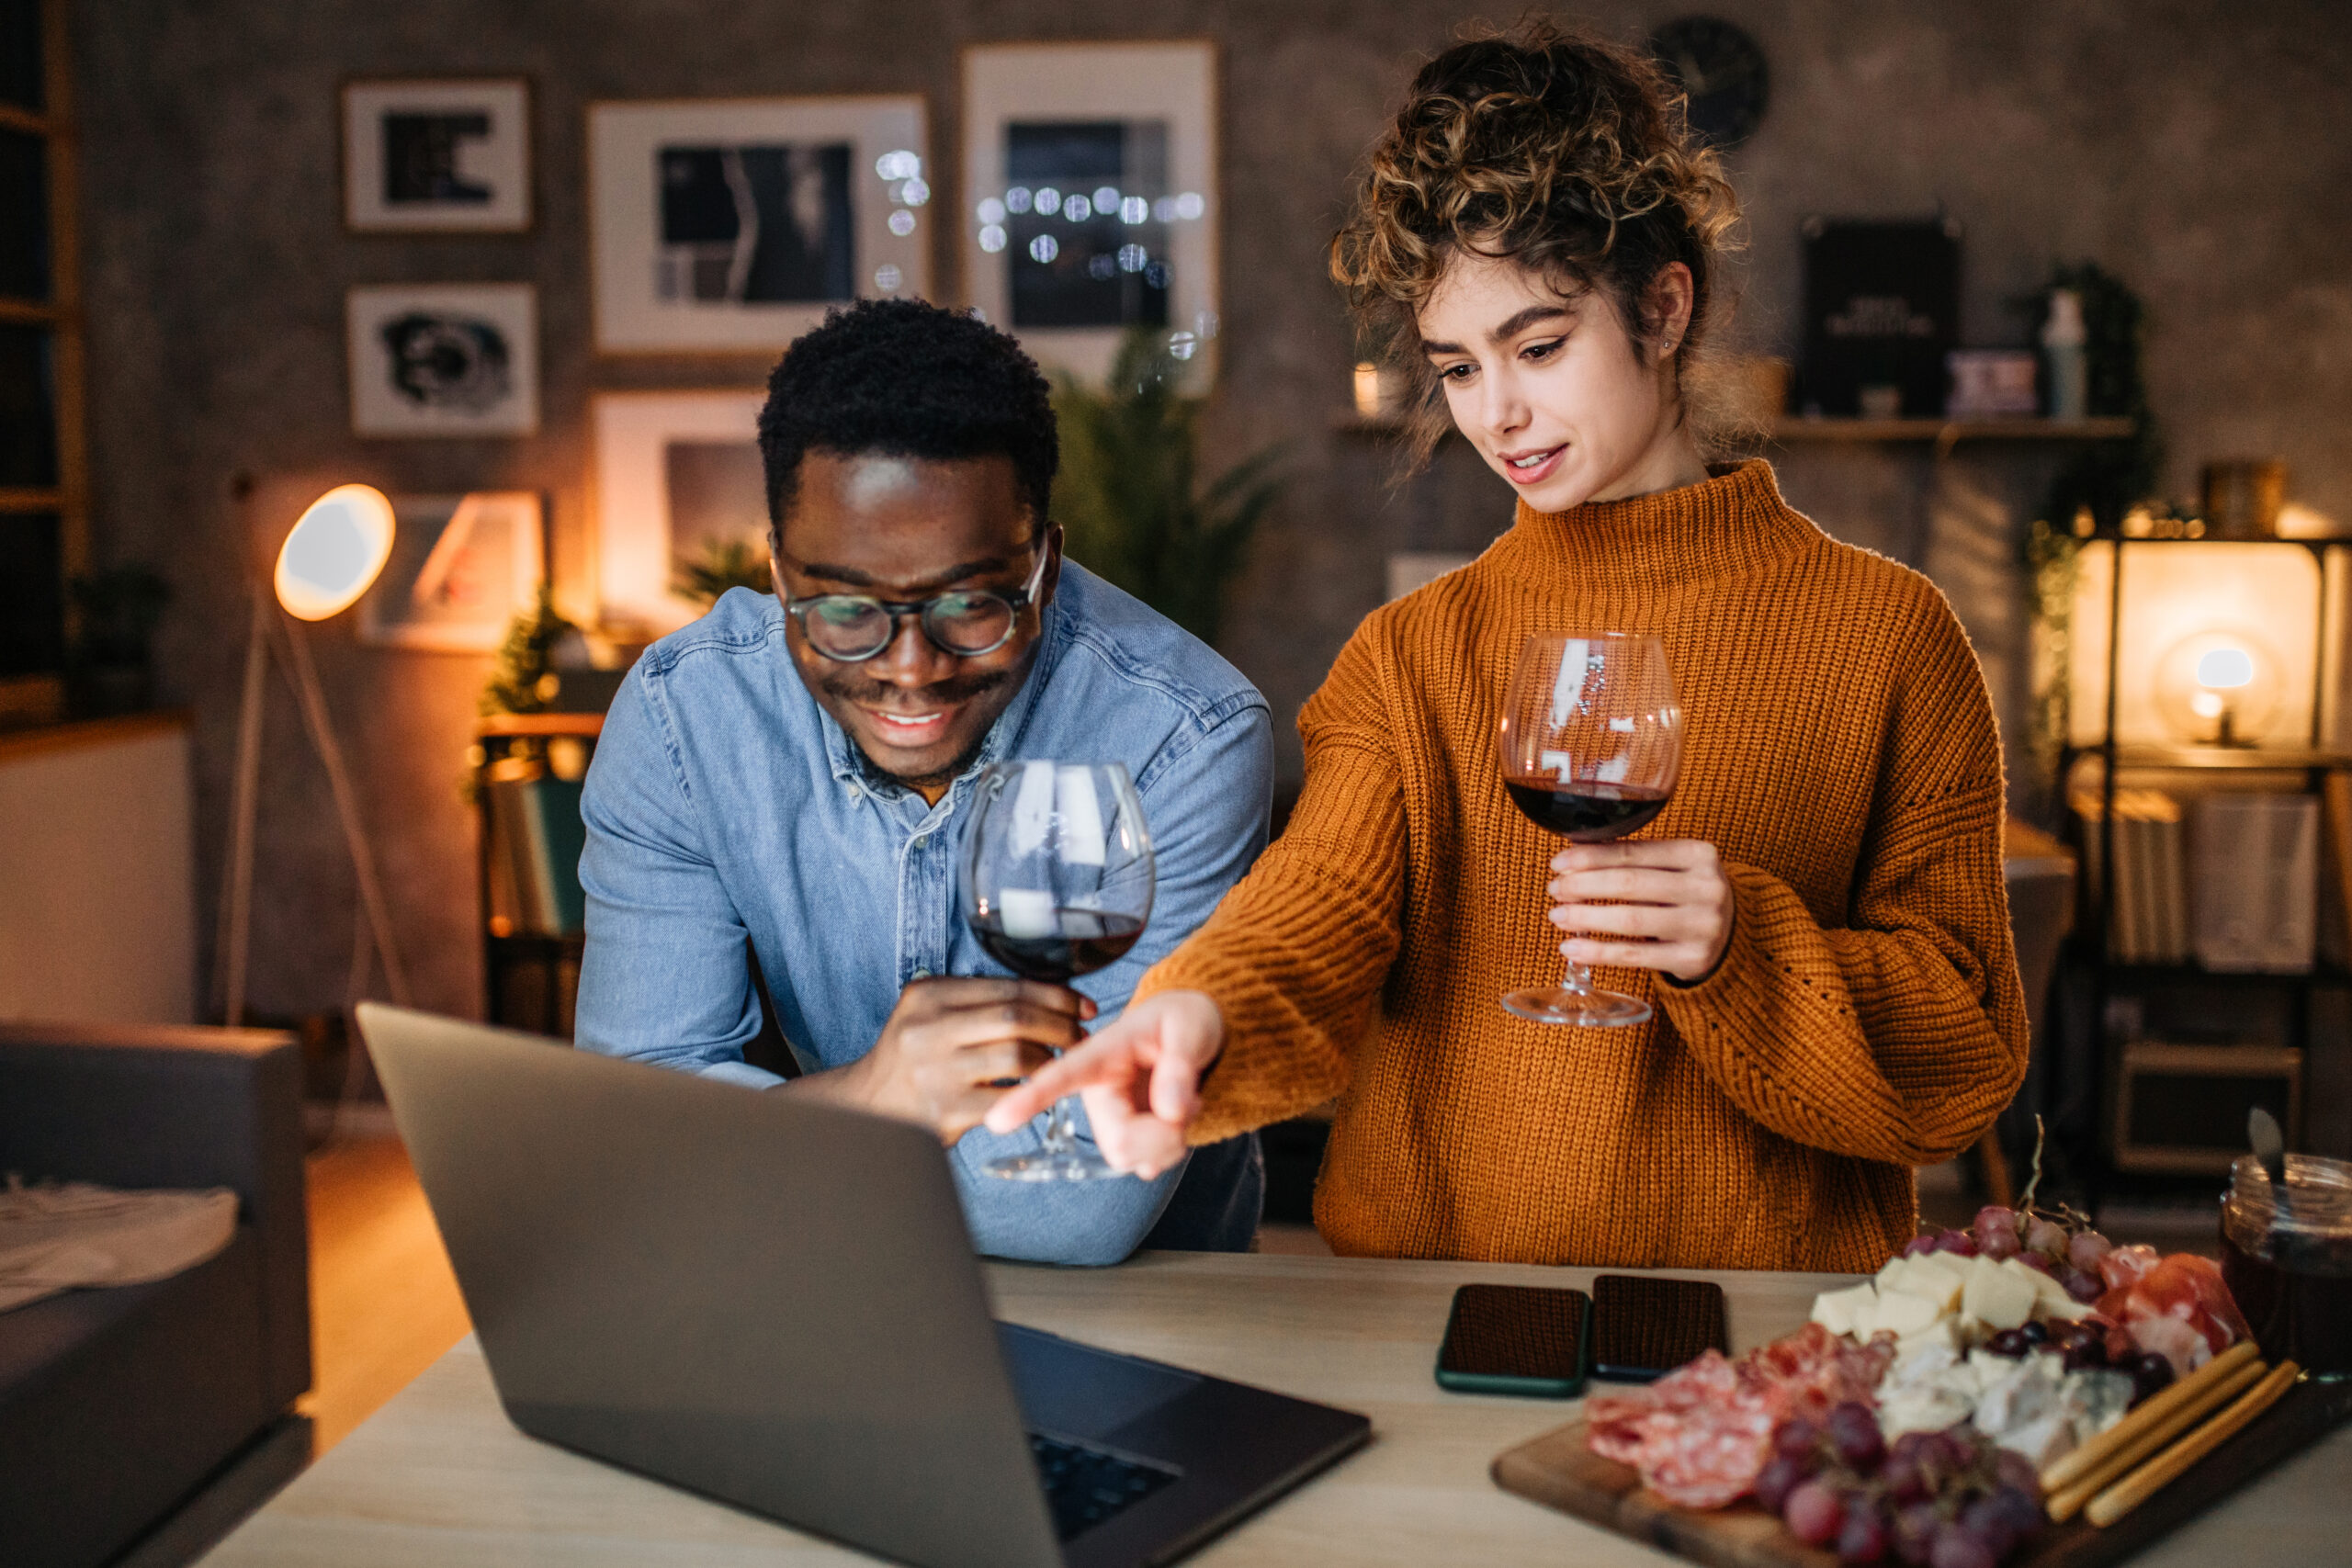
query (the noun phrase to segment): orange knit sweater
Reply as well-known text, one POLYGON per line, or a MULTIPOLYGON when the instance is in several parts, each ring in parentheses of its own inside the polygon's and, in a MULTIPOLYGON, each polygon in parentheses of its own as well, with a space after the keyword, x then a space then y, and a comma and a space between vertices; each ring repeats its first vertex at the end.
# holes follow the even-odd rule
POLYGON ((2028 1024, 2006 916, 2000 748, 1973 650, 1938 589, 1901 565, 1832 540, 1781 500, 1769 464, 1754 460, 1692 487, 1550 516, 1521 507, 1513 528, 1474 563, 1368 616, 1302 714, 1306 782, 1291 825, 1199 931, 1146 976, 1136 994, 1194 987, 1216 998, 1229 1028, 1193 1139, 1216 1140, 1340 1098, 1315 1204, 1318 1228, 1339 1253, 1628 1267, 1871 1269, 1915 1231, 1913 1166, 1946 1158, 1976 1140, 2017 1088, 2025 1067, 2028 1024), (1666 643, 1688 724, 1681 781, 1668 807, 1639 837, 1709 839, 1720 849, 1735 895, 1733 936, 1718 970, 1689 987, 1640 970, 1599 969, 1598 984, 1655 1000, 1654 1019, 1632 1029, 1572 1029, 1523 1022, 1498 1007, 1502 991, 1558 979, 1560 932, 1547 922, 1547 861, 1564 843, 1521 818, 1501 788, 1496 711, 1524 635, 1537 630, 1656 632, 1666 643))

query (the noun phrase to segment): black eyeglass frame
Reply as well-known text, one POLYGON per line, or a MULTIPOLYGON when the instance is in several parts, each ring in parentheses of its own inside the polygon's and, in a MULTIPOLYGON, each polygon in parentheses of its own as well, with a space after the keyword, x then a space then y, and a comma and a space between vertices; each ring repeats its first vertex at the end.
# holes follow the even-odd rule
POLYGON ((803 596, 785 595, 784 613, 795 619, 804 642, 820 657, 836 663, 863 663, 883 654, 898 640, 900 624, 909 615, 916 616, 925 637, 937 650, 957 659, 983 658, 1001 649, 1019 633, 1021 613, 1033 604, 1053 551, 1049 542, 1040 551, 1038 561, 1023 587, 1007 592, 993 590, 952 590, 917 601, 887 601, 872 595, 834 593, 803 596), (889 617, 886 637, 871 651, 857 655, 840 655, 827 651, 808 634, 808 612, 825 603, 843 601, 880 610, 889 617), (1005 604, 1010 612, 1006 631, 988 647, 974 649, 951 646, 932 626, 930 616, 944 601, 957 598, 992 598, 1005 604))

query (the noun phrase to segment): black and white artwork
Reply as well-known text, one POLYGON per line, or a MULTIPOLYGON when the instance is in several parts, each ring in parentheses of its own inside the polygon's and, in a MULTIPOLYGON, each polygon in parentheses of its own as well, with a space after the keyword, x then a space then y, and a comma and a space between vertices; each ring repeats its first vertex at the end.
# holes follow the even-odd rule
POLYGON ((1136 328, 1165 332, 1195 391, 1213 377, 1217 293, 1214 49, 1204 42, 974 46, 965 53, 966 254, 973 305, 988 319, 1015 333, 1041 364, 1097 380, 1107 372, 1123 337, 1136 328))
POLYGON ((757 445, 757 418, 765 395, 758 390, 607 392, 594 399, 595 558, 600 617, 609 625, 664 634, 699 615, 702 606, 675 592, 680 562, 706 559, 715 547, 742 543, 765 552, 766 514, 763 471, 757 445))
POLYGON ((920 98, 874 97, 596 105, 589 125, 596 341, 605 352, 762 352, 780 348, 820 321, 826 309, 865 297, 920 296, 929 289, 927 224, 933 203, 920 98))
POLYGON ((387 286, 353 288, 346 299, 353 432, 373 436, 511 435, 535 433, 538 421, 537 357, 535 289, 529 285, 387 286))
POLYGON ((520 79, 354 82, 344 89, 345 209, 347 227, 359 231, 515 231, 531 227, 528 84, 520 79))

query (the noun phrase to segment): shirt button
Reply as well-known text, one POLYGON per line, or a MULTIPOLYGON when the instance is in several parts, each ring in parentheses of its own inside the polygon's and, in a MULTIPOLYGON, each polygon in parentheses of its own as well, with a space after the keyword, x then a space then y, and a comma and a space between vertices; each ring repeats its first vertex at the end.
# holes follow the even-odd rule
POLYGON ((912 971, 910 977, 910 981, 922 981, 933 977, 932 972, 926 968, 919 967, 912 971))

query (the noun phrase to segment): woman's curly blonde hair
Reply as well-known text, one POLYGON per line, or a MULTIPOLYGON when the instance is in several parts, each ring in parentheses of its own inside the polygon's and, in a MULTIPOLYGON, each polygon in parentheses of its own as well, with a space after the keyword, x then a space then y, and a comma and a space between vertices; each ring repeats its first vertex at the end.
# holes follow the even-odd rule
POLYGON ((1329 245, 1329 269, 1376 348, 1408 378, 1412 459, 1424 462, 1450 424, 1442 395, 1419 349, 1415 321, 1453 254, 1466 252, 1518 260, 1569 296, 1600 291, 1639 344, 1654 341, 1639 307, 1660 271, 1678 261, 1690 268, 1696 291, 1691 319, 1678 348, 1677 377, 1705 337, 1739 208, 1716 155, 1690 135, 1683 98, 1655 64, 1632 51, 1540 20, 1457 44, 1424 65, 1394 124, 1374 145, 1355 190, 1350 217, 1329 245))

